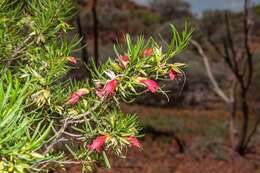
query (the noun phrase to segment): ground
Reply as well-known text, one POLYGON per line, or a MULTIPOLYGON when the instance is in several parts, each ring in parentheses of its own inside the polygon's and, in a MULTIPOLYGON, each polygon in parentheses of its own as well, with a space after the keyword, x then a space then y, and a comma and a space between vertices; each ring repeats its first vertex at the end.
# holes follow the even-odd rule
MULTIPOLYGON (((144 127, 145 137, 141 141, 143 146, 142 150, 134 148, 130 148, 126 154, 127 155, 126 159, 121 159, 112 155, 110 157, 112 169, 99 169, 97 173, 260 173, 260 148, 252 148, 250 152, 244 157, 241 157, 231 151, 227 141, 228 141, 227 130, 228 126, 226 121, 227 119, 226 113, 223 109, 197 110, 191 109, 179 110, 167 108, 156 108, 137 106, 122 106, 123 110, 130 113, 135 112, 137 113, 144 127), (176 142, 176 137, 182 142, 185 149, 184 153, 180 153, 179 148, 176 142)), ((69 173, 79 173, 81 167, 73 166, 66 170, 69 173)), ((254 146, 258 146, 259 142, 254 146)))

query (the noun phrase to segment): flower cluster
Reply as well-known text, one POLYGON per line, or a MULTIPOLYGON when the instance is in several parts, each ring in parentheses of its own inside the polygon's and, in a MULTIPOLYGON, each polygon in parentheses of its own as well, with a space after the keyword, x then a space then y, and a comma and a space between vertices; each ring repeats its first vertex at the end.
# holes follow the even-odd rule
MULTIPOLYGON (((135 59, 131 54, 125 54, 118 55, 117 59, 101 69, 105 71, 103 73, 102 70, 98 76, 102 76, 104 74, 109 77, 103 83, 99 80, 96 80, 95 93, 99 98, 103 101, 112 97, 112 96, 117 97, 117 95, 123 94, 130 91, 123 90, 124 86, 136 84, 138 88, 142 86, 146 88, 144 92, 150 91, 151 93, 155 93, 161 90, 160 85, 154 79, 148 78, 154 75, 146 74, 146 69, 152 73, 156 74, 160 73, 160 75, 164 77, 169 78, 169 80, 175 80, 178 76, 182 74, 181 68, 185 64, 174 64, 166 65, 166 61, 163 61, 163 56, 160 48, 154 47, 148 47, 138 54, 138 58, 135 59), (140 67, 141 66, 140 70, 136 68, 141 61, 140 67), (161 68, 156 69, 156 65, 161 68), (156 61, 156 64, 153 62, 156 61)), ((111 142, 111 136, 108 134, 101 134, 93 140, 87 147, 89 150, 99 152, 103 149, 105 144, 111 142)), ((141 144, 133 133, 130 136, 124 137, 128 144, 136 147, 141 148, 141 144)), ((132 90, 136 90, 133 87, 132 90)))
MULTIPOLYGON (((95 151, 99 153, 102 149, 103 145, 105 144, 108 137, 105 135, 101 135, 99 136, 95 139, 93 140, 91 144, 87 145, 87 148, 92 151, 95 151)), ((130 136, 125 139, 129 142, 129 145, 132 145, 138 148, 141 148, 142 147, 140 143, 136 137, 134 136, 130 136)))
MULTIPOLYGON (((149 92, 156 93, 160 88, 160 87, 156 80, 148 78, 143 69, 139 70, 135 69, 136 63, 134 59, 129 54, 122 54, 124 55, 119 55, 115 62, 112 63, 108 68, 106 74, 110 79, 105 80, 103 88, 97 87, 96 92, 97 96, 103 99, 107 98, 114 95, 121 83, 125 83, 124 79, 128 77, 134 78, 134 81, 137 85, 146 87, 147 88, 144 92, 151 91, 149 92), (117 75, 114 74, 119 71, 117 75), (120 70, 117 69, 120 68, 120 70)), ((161 53, 159 48, 155 48, 154 47, 155 51, 150 47, 144 49, 140 56, 140 61, 144 64, 140 64, 145 68, 149 67, 147 68, 153 69, 152 63, 154 59, 161 59, 162 57, 161 53)), ((168 75, 170 80, 174 80, 183 72, 173 64, 168 66, 166 66, 163 62, 159 62, 159 67, 156 73, 161 72, 162 77, 168 75)))

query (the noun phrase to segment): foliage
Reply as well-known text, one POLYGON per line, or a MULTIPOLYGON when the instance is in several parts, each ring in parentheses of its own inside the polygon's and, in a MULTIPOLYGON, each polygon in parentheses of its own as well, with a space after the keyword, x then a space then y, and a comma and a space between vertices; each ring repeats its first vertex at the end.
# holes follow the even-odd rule
POLYGON ((181 34, 172 26, 172 37, 166 51, 151 38, 147 41, 141 36, 136 41, 127 36, 125 46, 114 48, 117 55, 116 59, 110 59, 99 68, 92 64, 87 67, 91 72, 93 80, 75 81, 64 79, 64 75, 78 63, 77 59, 71 55, 80 40, 76 37, 71 40, 66 39, 66 33, 72 28, 67 22, 75 12, 72 2, 67 0, 48 0, 44 1, 38 0, 0 0, 0 68, 3 73, 8 72, 8 77, 1 78, 0 87, 1 120, 0 133, 1 140, 0 163, 0 169, 6 172, 38 172, 47 170, 54 166, 60 166, 67 163, 82 164, 85 172, 93 170, 97 163, 102 162, 110 167, 105 152, 111 149, 116 155, 123 156, 123 151, 130 146, 141 147, 137 139, 140 130, 136 116, 132 115, 124 115, 120 110, 119 101, 131 102, 139 95, 147 91, 164 93, 163 88, 158 85, 156 80, 168 79, 169 74, 171 79, 182 75, 185 64, 180 63, 168 64, 168 60, 180 53, 186 47, 191 36, 191 32, 187 27, 181 34))
POLYGON ((25 104, 26 94, 28 87, 28 82, 22 87, 18 80, 5 76, 3 76, 0 81, 0 124, 0 131, 1 129, 0 138, 0 149, 1 147, 0 153, 1 157, 0 166, 0 172, 23 172, 24 168, 25 169, 37 170, 37 163, 47 161, 54 159, 59 159, 53 157, 50 155, 43 156, 39 151, 42 146, 48 141, 47 137, 52 125, 52 123, 44 125, 43 121, 37 123, 37 127, 33 128, 27 128, 33 125, 34 127, 36 110, 27 111, 28 105, 25 104), (9 83, 6 86, 5 83, 9 83))
POLYGON ((188 17, 192 17, 192 14, 190 8, 190 4, 187 2, 180 0, 152 0, 151 3, 152 8, 153 8, 161 14, 161 18, 162 22, 165 22, 174 20, 179 18, 188 17))

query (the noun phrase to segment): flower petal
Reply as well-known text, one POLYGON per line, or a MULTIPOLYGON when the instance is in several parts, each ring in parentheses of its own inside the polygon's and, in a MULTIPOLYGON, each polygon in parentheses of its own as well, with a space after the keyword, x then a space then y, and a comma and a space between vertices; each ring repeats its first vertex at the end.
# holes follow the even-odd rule
POLYGON ((143 55, 145 57, 150 57, 153 53, 153 49, 152 48, 148 48, 144 50, 143 55))
POLYGON ((115 79, 114 79, 107 81, 107 82, 103 88, 99 90, 96 91, 96 93, 100 98, 104 98, 106 97, 114 94, 114 90, 115 91, 118 84, 118 81, 115 79))
POLYGON ((134 136, 130 136, 126 139, 130 142, 130 144, 136 147, 141 148, 141 145, 137 138, 134 136))
POLYGON ((67 58, 69 62, 73 64, 77 64, 77 59, 74 57, 69 57, 67 58))
POLYGON ((172 81, 173 80, 177 77, 177 72, 173 69, 172 68, 169 72, 169 77, 172 81))
POLYGON ((106 139, 107 137, 104 135, 100 135, 102 136, 99 136, 95 139, 94 139, 90 145, 87 145, 88 149, 91 149, 89 150, 100 152, 102 147, 103 147, 104 143, 105 145, 106 139))
POLYGON ((156 93, 159 88, 160 88, 158 84, 153 80, 149 79, 141 79, 140 82, 146 86, 147 86, 147 87, 152 93, 156 93))

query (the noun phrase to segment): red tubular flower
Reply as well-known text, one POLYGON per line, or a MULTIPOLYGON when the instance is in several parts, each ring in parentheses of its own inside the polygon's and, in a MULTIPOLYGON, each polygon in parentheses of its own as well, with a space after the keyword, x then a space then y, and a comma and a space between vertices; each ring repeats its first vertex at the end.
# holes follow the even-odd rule
POLYGON ((141 145, 137 138, 134 136, 130 136, 126 139, 130 142, 130 144, 136 147, 141 148, 141 145))
POLYGON ((129 63, 129 57, 126 55, 120 55, 118 58, 119 64, 120 66, 126 68, 129 63))
POLYGON ((173 80, 177 77, 177 72, 173 69, 172 68, 169 72, 169 77, 172 81, 173 80))
POLYGON ((90 151, 95 151, 100 152, 103 145, 105 144, 106 140, 107 137, 104 135, 100 136, 99 136, 95 139, 94 139, 90 145, 87 145, 88 149, 92 150, 90 151))
POLYGON ((66 105, 74 105, 78 103, 81 97, 88 93, 89 91, 87 89, 83 88, 81 89, 80 89, 77 91, 71 94, 69 98, 66 103, 66 105))
POLYGON ((143 55, 145 57, 150 57, 153 53, 153 49, 152 48, 148 48, 144 50, 143 55))
POLYGON ((158 84, 153 80, 147 79, 143 78, 145 79, 141 79, 140 82, 145 85, 148 89, 149 90, 153 93, 156 93, 159 88, 160 88, 158 84))
POLYGON ((113 95, 114 91, 115 91, 118 84, 118 81, 115 79, 114 79, 107 81, 107 82, 103 88, 99 90, 96 91, 96 93, 100 98, 104 98, 108 96, 113 95))
POLYGON ((66 101, 66 105, 74 105, 78 103, 80 99, 80 96, 76 93, 72 93, 69 98, 67 102, 66 101))
POLYGON ((77 64, 77 59, 74 57, 69 57, 67 58, 69 62, 73 64, 77 64))

